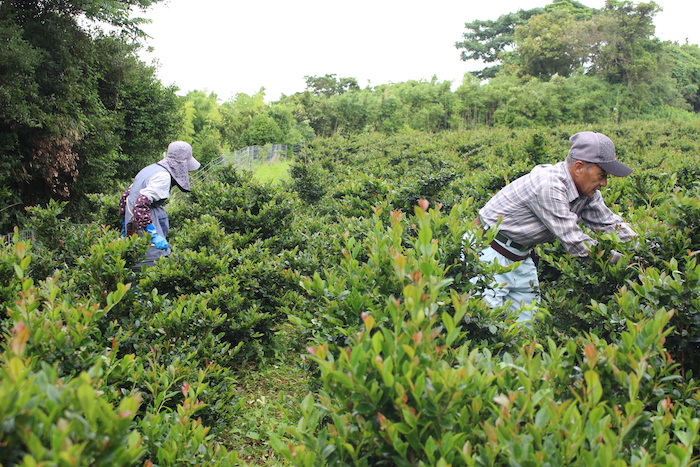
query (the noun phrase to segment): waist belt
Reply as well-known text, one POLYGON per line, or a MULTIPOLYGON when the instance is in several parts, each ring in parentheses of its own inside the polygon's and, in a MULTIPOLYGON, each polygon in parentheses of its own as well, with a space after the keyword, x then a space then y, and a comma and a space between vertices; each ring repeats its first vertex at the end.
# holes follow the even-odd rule
MULTIPOLYGON (((505 248, 500 242, 519 250, 523 250, 528 248, 520 244, 509 239, 506 235, 499 231, 494 240, 490 243, 490 247, 509 260, 516 262, 525 260, 532 254, 530 253, 523 255, 518 255, 505 248)), ((479 216, 475 221, 476 224, 482 226, 485 232, 487 229, 481 221, 479 216)))
POLYGON ((499 241, 507 246, 510 246, 518 250, 529 250, 530 248, 524 246, 518 243, 513 241, 506 236, 506 235, 499 231, 496 236, 495 238, 499 241))

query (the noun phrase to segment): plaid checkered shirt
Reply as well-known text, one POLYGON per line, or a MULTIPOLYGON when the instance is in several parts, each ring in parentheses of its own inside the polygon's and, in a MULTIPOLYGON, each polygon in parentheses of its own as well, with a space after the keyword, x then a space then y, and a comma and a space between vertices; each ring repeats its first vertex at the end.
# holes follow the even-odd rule
POLYGON ((588 246, 598 243, 581 229, 579 221, 595 231, 608 232, 616 231, 621 240, 628 241, 636 234, 622 218, 611 211, 605 204, 600 192, 596 191, 592 197, 580 196, 568 169, 565 161, 553 165, 545 164, 536 166, 530 173, 519 178, 509 184, 492 197, 479 212, 482 223, 488 226, 498 226, 499 230, 512 240, 529 247, 559 239, 568 253, 577 256, 588 256, 588 246))

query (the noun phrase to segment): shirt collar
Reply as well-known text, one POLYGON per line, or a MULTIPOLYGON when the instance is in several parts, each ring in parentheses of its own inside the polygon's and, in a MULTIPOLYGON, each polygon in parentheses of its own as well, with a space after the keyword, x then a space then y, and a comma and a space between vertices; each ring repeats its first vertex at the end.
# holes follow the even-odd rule
POLYGON ((562 174, 562 179, 565 184, 568 202, 570 203, 581 197, 576 187, 570 172, 568 169, 568 164, 564 161, 560 161, 562 162, 557 163, 562 174))

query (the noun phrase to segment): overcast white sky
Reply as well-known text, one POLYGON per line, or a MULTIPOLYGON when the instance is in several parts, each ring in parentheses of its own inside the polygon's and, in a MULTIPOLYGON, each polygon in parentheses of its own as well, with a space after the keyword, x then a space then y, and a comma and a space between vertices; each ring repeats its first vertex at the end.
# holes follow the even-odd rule
MULTIPOLYGON (((356 78, 361 87, 412 80, 430 80, 434 74, 441 81, 450 80, 457 86, 466 72, 479 69, 482 65, 461 61, 454 43, 461 40, 465 23, 477 20, 494 20, 503 14, 547 5, 552 0, 436 0, 426 1, 386 0, 356 0, 343 2, 324 0, 168 0, 148 10, 143 16, 153 21, 142 29, 152 38, 145 42, 154 49, 152 53, 142 52, 141 58, 148 63, 157 60, 158 76, 165 85, 176 84, 183 94, 193 90, 214 92, 223 103, 239 93, 254 94, 263 86, 267 101, 277 101, 282 93, 288 95, 305 90, 304 76, 322 76, 326 74, 356 78)), ((700 28, 696 25, 700 14, 700 3, 696 0, 655 0, 664 10, 655 17, 656 36, 663 40, 700 44, 700 28)), ((581 0, 587 7, 602 8, 606 0, 581 0)))

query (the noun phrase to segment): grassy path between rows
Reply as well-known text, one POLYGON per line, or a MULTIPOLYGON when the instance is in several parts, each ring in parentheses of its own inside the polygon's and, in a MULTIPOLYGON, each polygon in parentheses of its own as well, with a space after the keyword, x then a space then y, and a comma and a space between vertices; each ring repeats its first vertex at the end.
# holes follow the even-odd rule
POLYGON ((256 179, 262 182, 275 182, 287 180, 290 178, 289 169, 291 165, 291 161, 287 160, 279 160, 281 161, 271 163, 261 164, 253 168, 253 174, 256 179))
MULTIPOLYGON (((280 353, 274 358, 260 364, 254 368, 242 369, 238 375, 238 386, 243 400, 241 418, 241 423, 232 430, 229 447, 238 451, 240 460, 249 466, 285 466, 289 464, 279 457, 268 443, 268 433, 280 430, 284 425, 297 423, 299 416, 298 407, 309 391, 309 378, 308 371, 301 368, 300 361, 301 350, 292 350, 280 353)), ((279 183, 290 179, 289 171, 291 160, 281 160, 276 162, 260 164, 252 168, 254 178, 263 183, 279 183)), ((293 340, 291 328, 283 327, 277 336, 283 341, 293 340)), ((291 342, 285 342, 282 348, 295 347, 291 342)))
POLYGON ((302 351, 299 347, 299 339, 291 325, 285 325, 278 331, 279 349, 275 356, 250 368, 243 368, 238 372, 236 384, 242 400, 240 421, 230 432, 230 437, 227 448, 238 451, 243 466, 288 466, 289 464, 274 451, 269 444, 268 432, 280 432, 286 425, 296 425, 300 417, 299 408, 303 399, 311 391, 310 370, 304 368, 302 361, 302 351))

